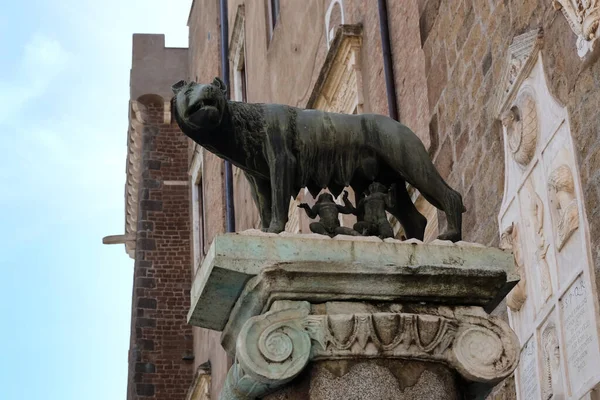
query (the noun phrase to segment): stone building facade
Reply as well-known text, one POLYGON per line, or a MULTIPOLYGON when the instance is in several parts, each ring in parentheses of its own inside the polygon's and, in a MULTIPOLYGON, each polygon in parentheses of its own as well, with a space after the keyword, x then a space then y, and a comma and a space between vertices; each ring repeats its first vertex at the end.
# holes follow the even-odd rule
MULTIPOLYGON (((500 384, 490 398, 549 399, 597 399, 596 386, 600 381, 597 289, 600 264, 600 114, 596 111, 600 102, 600 46, 594 44, 600 14, 598 1, 553 0, 387 0, 393 78, 400 121, 411 128, 424 143, 437 168, 450 185, 462 193, 467 211, 463 216, 464 240, 513 249, 522 280, 495 312, 508 318, 522 344, 521 362, 514 377, 500 384)), ((190 285, 214 237, 225 230, 224 162, 191 142, 180 133, 170 115, 170 85, 182 78, 209 83, 221 72, 221 39, 229 43, 230 95, 233 100, 278 103, 337 112, 388 114, 378 7, 374 0, 227 0, 229 37, 220 38, 219 0, 194 0, 189 17, 189 49, 166 49, 161 35, 134 35, 127 168, 125 234, 111 240, 124 243, 128 253, 135 261, 128 398, 185 399, 217 398, 231 361, 220 347, 220 333, 186 325, 190 285)), ((258 227, 258 216, 244 175, 233 169, 236 230, 240 231, 258 227)), ((445 229, 445 217, 413 191, 416 206, 428 219, 426 242, 445 229)), ((289 232, 308 232, 309 220, 295 204, 315 201, 302 191, 290 207, 289 232)), ((396 237, 402 237, 402 229, 395 223, 396 237)), ((352 219, 345 217, 343 225, 352 225, 352 219)))

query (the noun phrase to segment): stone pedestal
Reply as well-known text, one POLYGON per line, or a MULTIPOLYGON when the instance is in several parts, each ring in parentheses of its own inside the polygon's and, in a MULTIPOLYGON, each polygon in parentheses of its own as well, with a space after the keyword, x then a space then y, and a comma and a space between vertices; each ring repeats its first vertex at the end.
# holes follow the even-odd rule
POLYGON ((351 239, 346 237, 329 238, 309 235, 227 234, 216 239, 193 285, 189 323, 222 331, 222 345, 235 360, 221 395, 221 399, 436 399, 483 398, 491 386, 510 375, 518 362, 518 340, 506 323, 487 314, 517 282, 511 254, 500 250, 460 243, 440 242, 430 244, 384 241, 374 238, 351 239))

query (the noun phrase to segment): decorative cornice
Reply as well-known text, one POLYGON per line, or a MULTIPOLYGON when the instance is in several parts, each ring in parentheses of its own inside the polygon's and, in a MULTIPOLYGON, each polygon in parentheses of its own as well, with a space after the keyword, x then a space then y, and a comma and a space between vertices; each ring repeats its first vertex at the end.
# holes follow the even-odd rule
MULTIPOLYGON (((335 36, 330 46, 325 60, 311 94, 307 103, 306 108, 324 108, 322 103, 329 103, 331 92, 336 92, 340 82, 344 81, 343 77, 345 72, 353 72, 346 70, 351 69, 360 71, 360 50, 362 43, 362 25, 341 25, 337 28, 335 36)), ((358 88, 359 105, 362 104, 362 83, 359 75, 356 84, 358 88)))
POLYGON ((577 39, 576 43, 578 55, 582 58, 589 52, 593 50, 595 42, 598 38, 598 28, 600 21, 600 2, 597 0, 554 0, 553 4, 556 10, 561 10, 568 22, 573 32, 577 35, 577 39))
POLYGON ((494 109, 495 114, 499 119, 503 113, 509 109, 511 104, 514 99, 521 84, 530 73, 534 66, 537 58, 535 56, 543 44, 543 31, 540 29, 535 29, 514 38, 512 43, 509 47, 507 61, 496 94, 494 109))

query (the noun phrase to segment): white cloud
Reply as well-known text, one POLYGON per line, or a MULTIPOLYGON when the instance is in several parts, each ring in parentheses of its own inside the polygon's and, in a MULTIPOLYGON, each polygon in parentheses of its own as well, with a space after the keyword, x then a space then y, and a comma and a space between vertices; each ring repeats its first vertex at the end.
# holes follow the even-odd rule
POLYGON ((33 67, 35 68, 34 72, 46 71, 51 73, 62 68, 68 61, 69 55, 57 40, 36 33, 25 46, 24 50, 23 63, 26 68, 33 67))
POLYGON ((0 125, 10 117, 14 117, 25 105, 29 101, 44 94, 51 83, 68 65, 70 55, 57 40, 40 34, 34 34, 26 44, 19 65, 17 76, 10 76, 4 81, 0 81, 0 125))

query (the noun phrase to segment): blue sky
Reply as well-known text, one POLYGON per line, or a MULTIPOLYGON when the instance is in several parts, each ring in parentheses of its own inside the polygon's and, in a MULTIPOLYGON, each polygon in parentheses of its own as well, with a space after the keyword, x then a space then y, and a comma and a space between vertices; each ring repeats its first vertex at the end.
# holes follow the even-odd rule
POLYGON ((106 246, 101 244, 102 236, 124 233, 124 193, 129 73, 131 65, 131 37, 133 33, 165 33, 167 46, 187 47, 187 19, 191 0, 102 0, 39 0, 6 2, 0 12, 0 172, 0 346, 0 400, 66 400, 125 399, 129 340, 133 262, 126 254, 123 245, 106 246))

